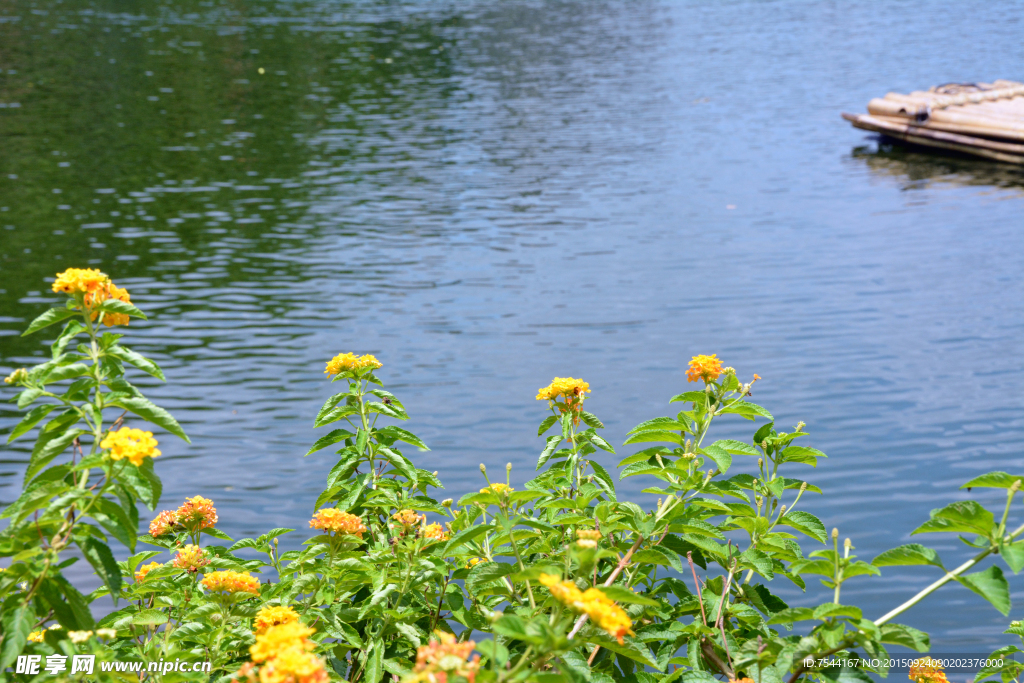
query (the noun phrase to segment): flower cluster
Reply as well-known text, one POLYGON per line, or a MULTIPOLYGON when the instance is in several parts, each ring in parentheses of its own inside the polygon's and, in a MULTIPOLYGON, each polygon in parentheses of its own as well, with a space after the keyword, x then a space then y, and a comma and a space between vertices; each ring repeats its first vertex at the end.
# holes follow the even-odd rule
POLYGON ((141 467, 146 457, 155 458, 162 454, 156 447, 158 443, 151 432, 133 428, 124 427, 115 432, 110 432, 100 443, 101 448, 110 450, 110 459, 117 461, 127 459, 137 467, 141 467))
POLYGON ((179 550, 172 564, 176 567, 185 570, 190 573, 194 574, 210 563, 207 552, 203 549, 195 545, 190 544, 179 550))
POLYGON ((480 655, 474 655, 471 660, 466 661, 476 646, 475 641, 458 642, 453 634, 436 630, 434 634, 436 639, 418 648, 416 663, 411 674, 406 674, 401 683, 452 683, 454 678, 461 678, 473 683, 479 668, 480 655))
POLYGON ((555 377, 549 385, 538 390, 537 400, 555 401, 560 397, 564 397, 566 404, 570 407, 577 405, 585 398, 584 394, 591 391, 588 383, 580 379, 555 377))
POLYGON ((44 629, 31 632, 27 638, 29 642, 42 643, 44 641, 46 630, 57 630, 63 628, 58 624, 54 624, 49 627, 49 629, 44 629))
MULTIPOLYGON (((263 632, 257 635, 255 644, 250 647, 252 662, 261 665, 259 673, 260 683, 325 683, 329 680, 322 661, 311 652, 316 644, 307 637, 313 634, 314 630, 295 621, 291 621, 283 624, 270 626, 263 632)), ((242 675, 251 675, 252 667, 243 667, 242 675)))
POLYGON ((201 584, 208 590, 213 592, 234 593, 243 593, 259 594, 260 584, 258 579, 245 572, 225 571, 216 571, 206 575, 201 584))
POLYGON ((574 582, 568 580, 562 581, 556 575, 540 574, 540 581, 558 601, 579 612, 587 614, 595 624, 617 639, 621 645, 625 635, 633 635, 632 622, 627 613, 606 596, 602 591, 594 588, 581 592, 574 582))
POLYGON ((333 376, 346 372, 359 372, 368 369, 372 370, 382 367, 382 364, 372 355, 367 354, 362 356, 357 356, 352 353, 344 353, 336 356, 326 363, 325 374, 333 376))
POLYGON ((422 537, 432 541, 448 541, 449 535, 441 525, 437 523, 433 523, 423 527, 422 532, 422 537))
POLYGON ((172 532, 177 520, 175 511, 166 510, 159 513, 157 517, 151 521, 149 528, 150 535, 156 538, 172 532))
POLYGON ((483 494, 488 493, 493 493, 501 498, 515 490, 513 488, 503 483, 494 483, 486 487, 479 490, 479 493, 483 494))
POLYGON ((135 576, 136 582, 140 582, 144 581, 149 572, 155 569, 164 566, 160 563, 155 561, 146 565, 138 567, 135 576))
POLYGON ((82 294, 92 294, 106 287, 110 281, 107 275, 96 269, 86 269, 70 268, 56 275, 56 279, 52 286, 52 291, 56 293, 63 293, 71 295, 82 294))
POLYGON ((361 537, 367 530, 360 517, 334 508, 326 508, 318 511, 310 521, 308 526, 330 533, 347 534, 361 537))
POLYGON ((908 678, 915 683, 948 683, 946 676, 941 663, 937 660, 927 657, 915 660, 910 667, 908 678))
POLYGON ((213 528, 218 521, 218 516, 212 500, 198 496, 186 500, 174 513, 177 524, 183 526, 192 534, 204 529, 213 528))
POLYGON ((396 521, 407 530, 419 525, 426 518, 423 516, 410 509, 403 509, 392 515, 392 519, 396 521))
POLYGON ((704 355, 693 356, 688 366, 687 375, 688 382, 695 382, 702 379, 707 383, 715 380, 723 373, 723 367, 721 361, 717 358, 717 354, 713 354, 709 356, 704 355))
POLYGON ((195 534, 205 529, 214 528, 219 519, 212 500, 197 496, 185 500, 177 510, 171 511, 167 510, 163 511, 150 523, 149 530, 150 535, 156 538, 183 528, 191 534, 195 534))
POLYGON ((298 622, 299 616, 291 606, 272 606, 268 605, 259 610, 254 620, 254 629, 257 635, 265 633, 269 628, 286 624, 298 622))

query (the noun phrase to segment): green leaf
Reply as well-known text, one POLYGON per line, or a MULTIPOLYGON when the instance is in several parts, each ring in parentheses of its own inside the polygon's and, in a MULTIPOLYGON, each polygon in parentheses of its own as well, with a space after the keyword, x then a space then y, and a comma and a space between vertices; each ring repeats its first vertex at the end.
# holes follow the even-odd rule
POLYGON ((131 623, 137 626, 158 626, 168 622, 168 616, 166 613, 156 609, 144 609, 131 617, 131 623))
POLYGON ((402 455, 386 447, 379 447, 378 453, 400 472, 409 481, 415 486, 417 482, 417 471, 414 465, 406 458, 402 455))
POLYGON ((960 488, 987 487, 1009 489, 1015 482, 1024 480, 1024 475, 1012 475, 999 471, 985 474, 974 478, 962 485, 960 488))
POLYGON ((999 553, 1010 568, 1015 574, 1020 572, 1024 565, 1024 541, 1020 541, 1010 544, 1001 543, 999 547, 999 553))
POLYGON ((703 403, 707 398, 707 393, 704 391, 689 391, 672 397, 669 401, 670 403, 679 402, 688 402, 703 403))
POLYGON ((134 552, 137 533, 137 525, 132 523, 127 514, 118 504, 97 495, 85 514, 97 520, 103 528, 134 552))
POLYGON ((148 317, 132 304, 115 299, 108 299, 97 307, 97 310, 104 312, 117 313, 140 318, 145 320, 148 317))
POLYGON ((44 432, 40 434, 30 457, 29 463, 25 476, 25 483, 30 481, 57 456, 64 452, 69 445, 79 436, 86 433, 86 430, 77 429, 61 433, 56 431, 52 432, 44 432))
POLYGON ((41 405, 30 410, 20 422, 15 426, 10 435, 7 442, 11 442, 29 431, 58 406, 54 405, 41 405))
POLYGON ((791 446, 782 451, 782 457, 781 462, 795 462, 810 465, 816 468, 817 462, 817 458, 827 458, 827 456, 819 450, 807 447, 797 446, 791 446))
POLYGON ((372 649, 367 655, 367 660, 363 680, 367 683, 379 683, 383 676, 383 661, 385 646, 381 639, 374 639, 372 643, 372 649))
POLYGON ((756 457, 761 453, 753 446, 744 442, 735 440, 718 440, 711 445, 732 454, 753 456, 756 457))
POLYGON ((561 442, 563 438, 561 435, 554 435, 547 438, 547 443, 540 456, 537 463, 536 469, 539 470, 547 460, 551 457, 555 450, 561 442))
POLYGON ((138 415, 144 419, 160 427, 190 443, 189 439, 177 421, 165 410, 157 406, 147 399, 140 397, 126 397, 112 403, 138 415))
POLYGON ((430 450, 420 438, 405 429, 395 426, 388 426, 376 431, 379 433, 386 434, 396 439, 410 444, 422 450, 426 451, 430 450))
POLYGON ((121 571, 109 547, 94 537, 90 536, 78 544, 83 554, 107 586, 116 603, 116 599, 120 592, 122 584, 122 576, 121 571))
POLYGON ((466 587, 473 593, 477 593, 489 583, 501 578, 513 574, 513 565, 501 562, 492 561, 477 564, 470 571, 466 579, 466 587))
POLYGON ((4 610, 2 620, 4 639, 0 656, 0 670, 4 670, 13 664, 18 655, 22 654, 27 642, 27 638, 30 633, 35 622, 35 616, 30 605, 19 604, 4 610))
POLYGON ((797 607, 795 608, 787 608, 780 611, 773 615, 767 622, 769 625, 780 624, 792 624, 793 622, 811 620, 815 619, 814 610, 806 607, 797 607))
POLYGON ((457 533, 451 537, 444 547, 441 552, 441 557, 449 557, 451 551, 471 541, 475 538, 494 529, 494 525, 476 525, 457 533))
POLYGON ((550 415, 543 420, 540 425, 538 429, 538 436, 542 435, 558 422, 558 418, 554 415, 550 415))
POLYGON ((1005 616, 1009 613, 1011 605, 1009 586, 999 566, 992 566, 984 570, 967 575, 958 577, 957 580, 963 585, 987 600, 1000 612, 1005 616))
POLYGON ((18 395, 16 404, 19 409, 23 409, 29 405, 42 395, 42 389, 36 388, 27 388, 18 395))
POLYGON ((587 411, 580 410, 579 416, 587 426, 597 429, 598 428, 604 428, 604 424, 593 414, 587 411))
POLYGON ((647 430, 635 433, 628 437, 623 445, 629 445, 637 443, 666 442, 681 446, 684 444, 683 438, 679 433, 663 430, 647 430))
POLYGON ((825 603, 815 607, 813 611, 815 619, 825 619, 831 617, 847 617, 860 620, 863 616, 861 610, 855 606, 845 605, 841 605, 834 603, 825 603))
POLYGON ((906 544, 883 552, 872 560, 872 564, 879 567, 890 566, 931 565, 945 569, 936 551, 919 544, 906 544))
POLYGON ((51 357, 55 360, 61 356, 69 343, 75 336, 85 330, 86 326, 78 319, 69 321, 63 330, 51 345, 51 357))
POLYGON ((930 640, 928 634, 917 629, 905 625, 892 623, 885 624, 880 627, 882 643, 900 645, 921 652, 927 652, 930 648, 930 640))
POLYGON ((911 535, 922 533, 951 532, 962 532, 978 534, 986 537, 990 536, 995 526, 995 522, 992 513, 975 501, 959 501, 950 504, 941 509, 931 511, 931 519, 913 531, 911 535))
POLYGON ((603 466, 591 459, 588 464, 593 468, 595 475, 595 479, 614 502, 616 500, 614 482, 611 476, 603 466))
POLYGON ((146 358, 140 354, 128 348, 117 345, 114 345, 106 350, 106 353, 132 365, 146 373, 165 382, 165 377, 160 367, 154 362, 146 358))
POLYGON ((737 401, 718 411, 718 414, 737 414, 749 419, 753 419, 756 417, 764 417, 770 420, 774 420, 772 414, 764 408, 755 404, 743 401, 737 401))
POLYGON ((793 510, 785 514, 778 522, 778 524, 789 526, 823 543, 826 543, 828 536, 825 528, 822 522, 814 515, 808 512, 797 510, 793 510))
POLYGON ((64 308, 54 308, 45 312, 36 318, 20 336, 24 337, 46 327, 76 315, 81 315, 80 311, 64 308))
POLYGON ((772 560, 764 552, 752 547, 745 550, 739 557, 741 563, 745 566, 752 569, 765 578, 769 580, 774 579, 774 574, 772 560))
POLYGON ((596 434, 592 434, 589 438, 591 443, 601 449, 611 453, 615 454, 614 448, 602 437, 596 434))
POLYGON ((129 485, 140 500, 152 510, 154 510, 162 494, 162 483, 155 472, 153 458, 145 458, 141 466, 137 467, 130 463, 126 463, 119 469, 117 478, 129 485))
POLYGON ((651 606, 659 606, 660 602, 636 593, 630 589, 623 586, 614 585, 612 586, 598 586, 597 589, 602 592, 610 599, 616 602, 627 604, 637 604, 651 606))
POLYGON ((732 456, 728 451, 714 445, 711 445, 698 450, 704 455, 713 461, 721 473, 727 472, 732 463, 732 456))
POLYGON ((595 630, 585 638, 586 642, 598 645, 610 651, 657 670, 662 670, 648 648, 644 645, 627 636, 621 646, 615 639, 595 630))

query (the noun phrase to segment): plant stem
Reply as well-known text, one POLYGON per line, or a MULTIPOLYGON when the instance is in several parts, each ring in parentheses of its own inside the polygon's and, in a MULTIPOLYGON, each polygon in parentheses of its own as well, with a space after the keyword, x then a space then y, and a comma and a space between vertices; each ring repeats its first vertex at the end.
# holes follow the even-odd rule
MULTIPOLYGON (((892 619, 910 608, 939 588, 954 579, 989 555, 995 552, 998 547, 992 546, 961 565, 925 588, 911 598, 873 622, 877 627, 888 622, 892 619)), ((1010 542, 1024 532, 1024 524, 1015 530, 1009 537, 1010 542)))

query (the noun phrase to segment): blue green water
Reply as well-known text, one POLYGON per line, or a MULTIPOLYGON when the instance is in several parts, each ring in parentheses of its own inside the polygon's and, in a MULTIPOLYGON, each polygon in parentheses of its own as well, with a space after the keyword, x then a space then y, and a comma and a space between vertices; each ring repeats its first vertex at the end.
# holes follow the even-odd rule
MULTIPOLYGON (((1024 248, 1024 172, 1016 168, 889 149, 839 119, 841 111, 862 111, 870 97, 952 81, 1024 79, 1024 4, 980 2, 449 2, 0 0, 0 367, 16 368, 47 352, 44 338, 16 336, 51 301, 48 279, 69 265, 101 267, 152 317, 131 326, 129 341, 162 364, 170 381, 145 391, 181 419, 193 444, 161 437, 166 506, 198 493, 215 500, 225 532, 237 537, 279 526, 304 527, 332 462, 329 455, 302 457, 316 437, 311 420, 328 391, 323 361, 344 350, 375 354, 432 451, 418 455, 419 466, 439 472, 453 498, 482 485, 476 466, 512 463, 515 482, 528 479, 541 445, 534 428, 545 412, 534 396, 554 375, 586 378, 609 441, 621 443, 634 423, 669 411, 667 398, 685 389, 685 364, 696 353, 716 353, 743 376, 762 375, 754 397, 788 426, 803 419, 828 460, 807 476, 828 494, 805 506, 850 537, 864 559, 905 541, 932 508, 966 496, 959 483, 988 470, 1024 471, 1024 248)), ((1006 642, 1004 617, 957 585, 910 611, 903 620, 933 633, 933 652, 985 652, 1006 642)), ((876 617, 936 577, 927 572, 886 570, 882 578, 853 580, 843 594, 876 617)), ((25 443, 0 453, 0 503, 16 497, 27 455, 25 443)), ((953 539, 935 538, 948 564, 968 554, 953 539)), ((720 434, 750 436, 749 426, 735 417, 720 434)), ((1010 577, 1019 619, 1024 600, 1020 577, 1010 577)), ((969 495, 996 507, 1000 492, 977 490, 969 495)), ((620 490, 635 496, 644 484, 630 478, 620 490)), ((15 409, 4 405, 0 426, 13 425, 15 409)), ((793 604, 827 597, 787 593, 793 604)))

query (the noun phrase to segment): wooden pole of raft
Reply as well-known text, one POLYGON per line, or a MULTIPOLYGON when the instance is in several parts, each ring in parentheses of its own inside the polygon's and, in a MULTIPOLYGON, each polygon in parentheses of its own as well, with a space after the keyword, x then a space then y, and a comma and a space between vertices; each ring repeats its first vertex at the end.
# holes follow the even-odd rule
POLYGON ((884 119, 874 116, 843 113, 843 118, 851 122, 855 127, 880 133, 915 144, 959 152, 1005 162, 1024 165, 1024 145, 996 142, 958 134, 934 130, 916 125, 909 125, 902 120, 884 119))

